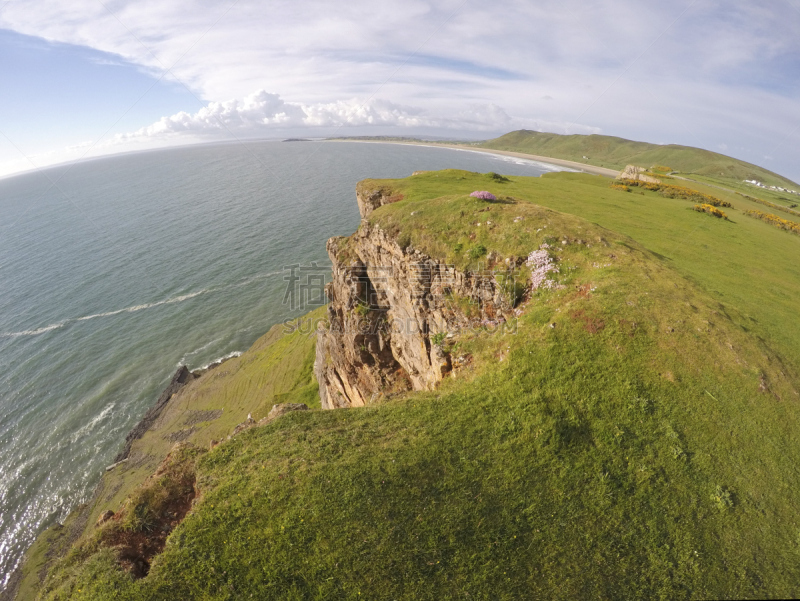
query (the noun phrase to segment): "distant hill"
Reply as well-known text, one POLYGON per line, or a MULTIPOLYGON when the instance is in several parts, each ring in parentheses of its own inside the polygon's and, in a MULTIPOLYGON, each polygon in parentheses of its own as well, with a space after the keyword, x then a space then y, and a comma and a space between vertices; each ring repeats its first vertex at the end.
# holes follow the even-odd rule
POLYGON ((766 184, 800 190, 800 185, 767 169, 724 155, 703 149, 678 145, 662 145, 633 141, 617 137, 600 135, 563 135, 525 130, 518 130, 480 144, 483 148, 521 152, 581 162, 598 166, 621 169, 630 164, 645 167, 664 165, 684 174, 692 174, 739 181, 754 179, 766 184))

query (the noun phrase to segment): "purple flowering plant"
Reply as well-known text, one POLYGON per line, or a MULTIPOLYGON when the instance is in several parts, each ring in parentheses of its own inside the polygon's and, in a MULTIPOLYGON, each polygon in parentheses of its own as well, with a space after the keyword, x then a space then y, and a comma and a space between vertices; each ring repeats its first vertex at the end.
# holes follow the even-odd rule
POLYGON ((493 201, 497 200, 496 196, 487 191, 475 191, 469 196, 476 198, 484 200, 493 201))
POLYGON ((534 291, 540 288, 552 289, 560 287, 557 283, 547 278, 549 272, 559 273, 559 269, 554 263, 547 250, 548 246, 545 242, 539 249, 530 253, 526 262, 531 271, 531 286, 534 291))

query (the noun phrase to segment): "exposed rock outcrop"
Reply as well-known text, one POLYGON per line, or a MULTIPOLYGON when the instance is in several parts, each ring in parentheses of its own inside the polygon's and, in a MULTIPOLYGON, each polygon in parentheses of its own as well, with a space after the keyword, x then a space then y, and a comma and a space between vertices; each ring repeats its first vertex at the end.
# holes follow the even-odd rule
POLYGON ((645 174, 647 170, 645 168, 629 165, 621 171, 617 177, 620 180, 626 180, 640 181, 648 183, 660 184, 662 182, 658 178, 645 174))
POLYGON ((369 181, 359 183, 356 196, 359 209, 362 219, 366 219, 373 211, 381 206, 402 200, 403 196, 395 193, 387 188, 369 186, 369 181))
MULTIPOLYGON (((281 403, 274 404, 267 416, 257 421, 249 414, 246 420, 236 426, 231 434, 226 438, 229 440, 240 433, 257 426, 263 426, 288 413, 296 411, 308 411, 309 407, 303 403, 281 403)), ((212 441, 211 448, 219 444, 218 441, 212 441)))
POLYGON ((272 421, 288 413, 295 411, 308 411, 309 407, 303 403, 281 403, 277 404, 274 404, 267 416, 258 421, 258 425, 263 425, 272 421))
POLYGON ((359 205, 363 221, 358 231, 349 238, 331 238, 326 246, 333 265, 333 279, 326 289, 329 300, 328 323, 319 325, 314 371, 319 384, 322 408, 327 409, 365 405, 382 394, 408 389, 430 390, 453 369, 451 358, 442 348, 443 338, 464 328, 487 322, 501 323, 514 316, 513 304, 493 275, 459 270, 410 247, 403 248, 394 237, 365 219, 392 194, 385 190, 373 191, 358 189, 359 205))
POLYGON ((206 452, 189 443, 182 442, 173 446, 154 474, 148 477, 132 494, 118 514, 108 510, 101 515, 96 524, 101 529, 97 544, 115 550, 118 564, 134 578, 141 578, 147 575, 152 559, 163 551, 168 535, 180 524, 191 508, 197 495, 196 482, 196 461, 198 456, 206 452))

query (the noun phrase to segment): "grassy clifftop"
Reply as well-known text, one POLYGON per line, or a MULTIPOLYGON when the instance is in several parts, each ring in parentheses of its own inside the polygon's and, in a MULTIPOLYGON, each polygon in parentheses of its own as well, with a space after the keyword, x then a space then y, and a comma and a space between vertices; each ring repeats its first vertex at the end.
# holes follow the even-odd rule
MULTIPOLYGON (((800 591, 800 497, 800 420, 796 352, 800 324, 793 301, 800 285, 796 261, 800 238, 741 215, 748 202, 737 196, 727 222, 695 211, 688 201, 611 189, 606 179, 580 174, 554 174, 541 178, 503 178, 448 170, 371 184, 392 190, 401 200, 374 210, 369 219, 411 247, 467 269, 493 254, 497 261, 545 247, 557 265, 552 288, 537 290, 524 300, 515 327, 458 331, 442 344, 472 361, 434 392, 412 393, 361 409, 299 412, 243 433, 197 457, 193 465, 197 494, 194 507, 173 531, 145 577, 136 579, 119 562, 119 552, 91 532, 54 568, 40 596, 45 599, 213 599, 698 598, 796 596, 800 591), (468 196, 473 190, 491 190, 502 202, 490 203, 468 196)), ((258 357, 271 357, 286 369, 287 348, 296 348, 297 371, 285 392, 303 397, 313 386, 302 368, 310 346, 295 333, 287 341, 277 335, 239 359, 239 368, 207 382, 207 406, 237 406, 249 381, 271 379, 272 368, 258 369, 258 357)))
POLYGON ((599 135, 565 135, 521 130, 509 133, 480 145, 486 148, 521 152, 575 161, 608 168, 621 169, 630 164, 645 167, 656 165, 668 166, 682 174, 693 174, 741 183, 745 179, 755 179, 767 184, 800 190, 800 185, 766 169, 725 155, 702 149, 678 145, 659 145, 628 140, 618 137, 599 135))
MULTIPOLYGON (((375 214, 376 219, 398 213, 392 220, 400 220, 414 243, 420 242, 433 251, 445 254, 451 261, 466 260, 455 256, 454 248, 460 241, 465 251, 481 241, 490 250, 509 241, 521 229, 512 221, 490 230, 473 227, 475 241, 455 236, 466 231, 453 229, 453 221, 461 218, 448 209, 424 207, 429 199, 466 195, 475 190, 485 189, 500 196, 509 196, 581 218, 634 239, 710 294, 714 299, 739 313, 740 325, 776 347, 783 356, 795 362, 795 369, 800 368, 800 322, 795 301, 800 293, 800 265, 796 260, 800 247, 800 239, 742 214, 747 210, 761 210, 763 206, 735 193, 693 182, 679 182, 733 204, 733 209, 725 209, 733 221, 717 223, 693 212, 691 201, 665 198, 654 192, 639 189, 628 193, 611 188, 607 179, 583 174, 556 173, 539 178, 509 177, 506 183, 487 176, 447 170, 389 182, 405 199, 403 204, 390 205, 375 214), (416 207, 404 212, 404 206, 416 207)), ((492 220, 485 215, 474 215, 473 222, 492 220)), ((503 211, 508 205, 492 205, 492 211, 503 211)))

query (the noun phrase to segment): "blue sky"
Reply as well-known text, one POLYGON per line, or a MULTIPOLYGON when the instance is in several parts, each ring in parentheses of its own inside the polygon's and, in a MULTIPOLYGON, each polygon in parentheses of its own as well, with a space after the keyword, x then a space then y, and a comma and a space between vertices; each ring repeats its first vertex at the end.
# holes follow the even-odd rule
POLYGON ((31 152, 43 148, 65 146, 97 139, 109 128, 121 131, 136 129, 144 122, 154 121, 165 115, 189 108, 197 108, 198 101, 188 90, 178 83, 158 79, 118 56, 81 46, 53 42, 0 29, 0 76, 3 92, 0 96, 0 115, 4 116, 0 130, 24 150, 31 152))
POLYGON ((800 0, 768 0, 756 3, 733 0, 678 0, 669 3, 620 0, 511 0, 490 4, 473 0, 352 0, 346 4, 315 0, 224 0, 215 4, 204 0, 37 0, 0 2, 0 175, 89 156, 215 140, 341 134, 424 134, 481 139, 519 128, 568 133, 602 133, 658 143, 680 143, 728 153, 800 180, 800 35, 800 0))

